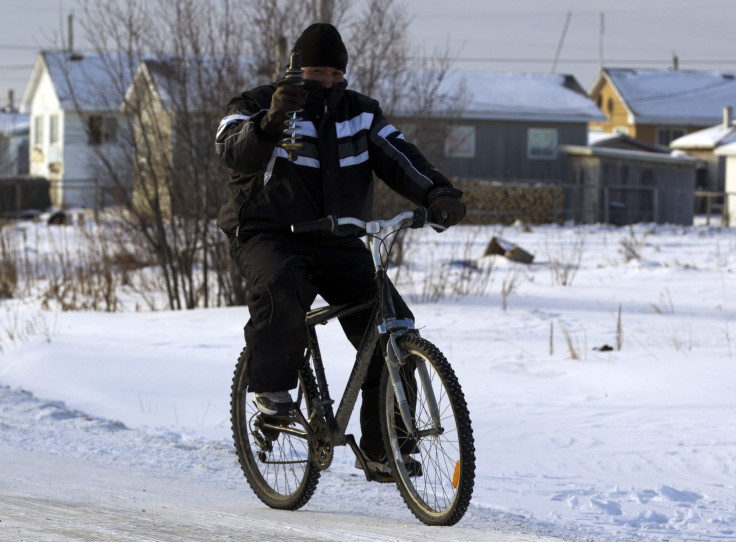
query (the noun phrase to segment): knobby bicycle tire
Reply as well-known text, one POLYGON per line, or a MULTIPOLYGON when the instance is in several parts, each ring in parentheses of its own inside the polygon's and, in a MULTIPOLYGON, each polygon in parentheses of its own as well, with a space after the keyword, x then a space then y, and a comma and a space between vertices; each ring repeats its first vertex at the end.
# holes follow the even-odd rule
MULTIPOLYGON (((296 510, 307 503, 315 491, 321 472, 315 462, 307 440, 281 433, 270 433, 257 428, 256 424, 260 414, 252 401, 252 393, 247 391, 249 354, 248 349, 244 348, 239 358, 234 374, 231 391, 231 419, 234 442, 240 466, 251 488, 259 499, 270 507, 277 509, 296 510), (266 451, 257 443, 256 439, 266 439, 272 447, 272 451, 266 451)), ((309 418, 308 407, 312 397, 316 397, 316 385, 310 368, 306 364, 299 370, 299 396, 298 405, 305 417, 309 418)))
POLYGON ((414 335, 406 335, 398 341, 401 350, 409 355, 400 373, 413 419, 420 436, 416 439, 409 436, 399 415, 389 371, 384 367, 380 390, 380 416, 384 444, 394 478, 405 503, 419 520, 429 525, 453 525, 463 517, 471 501, 475 472, 475 452, 471 421, 463 393, 452 368, 442 353, 429 341, 414 335), (427 400, 427 394, 418 375, 417 365, 424 362, 438 408, 441 430, 435 429, 427 400))

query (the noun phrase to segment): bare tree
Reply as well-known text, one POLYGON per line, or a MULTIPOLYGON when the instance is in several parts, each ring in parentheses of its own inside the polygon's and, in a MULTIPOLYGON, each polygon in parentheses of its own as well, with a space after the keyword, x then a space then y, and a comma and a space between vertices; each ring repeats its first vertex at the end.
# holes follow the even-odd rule
POLYGON ((120 86, 115 90, 127 114, 128 124, 119 134, 118 146, 123 149, 122 155, 114 157, 98 146, 97 163, 114 202, 125 210, 126 222, 140 241, 137 246, 150 250, 159 265, 171 309, 235 302, 239 296, 235 281, 221 279, 232 275, 228 267, 217 267, 212 271, 211 265, 229 266, 224 241, 211 222, 220 204, 221 180, 226 173, 216 160, 212 151, 212 139, 224 105, 234 88, 244 84, 242 32, 229 1, 209 2, 202 0, 161 0, 151 3, 134 0, 83 0, 82 25, 104 63, 109 79, 120 86), (216 299, 209 298, 212 282, 218 285, 216 299))
MULTIPOLYGON (((387 112, 399 112, 413 123, 428 115, 447 119, 455 104, 440 92, 452 59, 449 54, 419 62, 422 70, 410 70, 410 60, 418 66, 406 39, 410 19, 399 0, 369 0, 360 11, 354 10, 351 0, 305 0, 296 7, 291 0, 243 0, 236 4, 229 0, 80 0, 82 12, 79 18, 87 41, 94 47, 111 84, 100 90, 115 95, 127 117, 117 136, 118 154, 103 145, 95 147, 95 159, 106 198, 124 211, 125 222, 137 248, 149 252, 145 260, 156 260, 171 309, 243 302, 243 282, 228 256, 224 236, 215 228, 213 220, 220 205, 226 172, 215 158, 212 141, 224 108, 232 96, 245 89, 270 80, 287 59, 279 55, 284 43, 293 44, 303 28, 315 21, 327 19, 341 29, 350 53, 349 72, 352 87, 377 97, 387 112)), ((79 115, 89 138, 98 127, 83 106, 83 96, 75 96, 79 115)))
POLYGON ((376 98, 386 107, 396 102, 396 95, 405 84, 407 79, 408 57, 410 50, 407 44, 407 32, 410 20, 406 11, 396 0, 368 0, 359 14, 348 26, 347 35, 351 56, 349 66, 351 84, 362 92, 376 98))

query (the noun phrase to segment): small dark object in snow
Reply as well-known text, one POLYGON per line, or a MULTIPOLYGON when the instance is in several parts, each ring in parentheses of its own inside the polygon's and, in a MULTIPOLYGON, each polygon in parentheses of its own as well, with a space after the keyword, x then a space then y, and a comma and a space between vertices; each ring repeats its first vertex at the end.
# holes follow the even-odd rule
POLYGON ((486 248, 483 256, 494 255, 501 255, 513 261, 528 264, 532 263, 534 256, 517 245, 509 242, 497 237, 493 237, 486 248))
POLYGON ((57 211, 52 214, 48 219, 48 225, 65 225, 67 221, 65 213, 61 211, 57 211))
POLYGON ((452 260, 447 264, 451 267, 462 268, 466 268, 474 270, 479 270, 479 266, 478 266, 477 262, 470 260, 452 260))
POLYGON ((593 350, 598 351, 606 352, 607 351, 612 351, 615 349, 611 346, 606 344, 600 347, 594 347, 593 350))

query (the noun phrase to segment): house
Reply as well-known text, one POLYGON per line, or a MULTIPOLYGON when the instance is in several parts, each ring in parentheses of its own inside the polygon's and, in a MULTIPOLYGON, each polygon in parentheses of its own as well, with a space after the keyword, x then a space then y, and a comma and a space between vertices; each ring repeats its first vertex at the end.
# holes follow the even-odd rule
POLYGON ((189 58, 162 57, 141 60, 125 96, 123 111, 129 114, 133 120, 135 147, 136 184, 133 190, 133 204, 139 212, 150 213, 157 209, 168 215, 201 211, 201 205, 205 205, 208 216, 214 216, 219 208, 222 180, 225 173, 213 150, 214 135, 225 105, 236 90, 245 87, 245 82, 238 79, 254 73, 255 67, 251 60, 237 59, 189 58), (200 194, 200 198, 192 198, 191 194, 200 194))
MULTIPOLYGON (((456 113, 445 120, 449 123, 442 150, 444 159, 438 166, 452 177, 490 180, 542 180, 559 181, 567 177, 567 155, 558 152, 558 145, 583 145, 587 142, 588 123, 606 119, 572 75, 547 74, 459 72, 448 72, 440 84, 439 93, 449 99, 465 91, 465 99, 456 106, 456 113)), ((424 150, 423 135, 412 127, 421 111, 410 113, 409 104, 399 104, 394 114, 397 125, 424 150)))
POLYGON ((124 93, 129 85, 128 66, 134 66, 127 57, 112 55, 82 54, 66 51, 42 51, 36 59, 21 102, 21 109, 30 115, 30 175, 50 179, 51 204, 60 208, 81 207, 97 207, 105 204, 111 185, 102 162, 122 170, 126 168, 119 144, 125 137, 128 123, 120 108, 124 93))
POLYGON ((720 121, 723 108, 727 106, 736 106, 736 73, 711 71, 620 69, 604 68, 599 73, 588 93, 606 116, 604 121, 590 122, 590 131, 619 132, 652 144, 667 145, 672 141, 687 134, 714 125, 720 121))
MULTIPOLYGON (((603 116, 573 77, 561 75, 504 74, 449 72, 443 80, 438 91, 440 106, 430 112, 405 101, 388 105, 390 119, 445 172, 454 177, 490 180, 563 180, 567 174, 567 156, 556 151, 559 144, 586 144, 588 123, 592 120, 604 120, 603 116), (428 139, 439 140, 439 159, 426 150, 433 148, 428 139), (454 99, 467 88, 467 95, 461 100, 454 99)), ((168 191, 159 190, 173 172, 172 167, 187 163, 188 157, 177 159, 174 154, 189 149, 210 149, 207 145, 191 145, 185 125, 202 126, 206 137, 210 139, 220 118, 223 104, 230 99, 229 95, 214 100, 200 95, 203 87, 192 74, 204 72, 204 81, 217 81, 217 70, 200 65, 194 67, 190 65, 195 59, 172 59, 143 60, 124 99, 129 112, 135 111, 135 139, 141 143, 136 167, 141 183, 135 188, 134 199, 138 205, 148 205, 144 199, 168 191)), ((248 84, 236 85, 229 79, 220 84, 207 84, 205 88, 245 88, 248 84)), ((244 60, 245 64, 236 71, 241 74, 256 73, 252 61, 244 60)), ((187 171, 176 173, 178 183, 186 182, 187 171)), ((216 164, 208 169, 215 172, 216 164)))
POLYGON ((723 213, 723 223, 732 226, 736 225, 736 140, 733 140, 727 144, 722 145, 715 149, 714 153, 718 156, 725 158, 725 193, 723 213))
POLYGON ((723 192, 725 185, 725 156, 714 153, 717 148, 736 142, 736 126, 733 121, 732 107, 723 107, 723 118, 721 123, 683 136, 670 143, 671 148, 688 154, 698 159, 701 163, 696 184, 696 189, 702 191, 723 192))
POLYGON ((569 156, 570 162, 569 184, 565 186, 566 211, 574 210, 574 216, 567 216, 579 223, 609 223, 620 225, 642 222, 667 223, 692 225, 694 216, 694 195, 696 160, 688 156, 674 155, 658 150, 640 150, 635 148, 609 147, 600 144, 588 146, 562 145, 559 150, 569 156))
POLYGON ((645 142, 620 133, 590 132, 588 147, 564 146, 559 149, 569 155, 570 171, 569 183, 565 188, 566 198, 575 215, 567 217, 581 223, 609 223, 620 225, 642 222, 692 224, 694 215, 693 211, 694 183, 697 160, 672 151, 669 147, 645 142))

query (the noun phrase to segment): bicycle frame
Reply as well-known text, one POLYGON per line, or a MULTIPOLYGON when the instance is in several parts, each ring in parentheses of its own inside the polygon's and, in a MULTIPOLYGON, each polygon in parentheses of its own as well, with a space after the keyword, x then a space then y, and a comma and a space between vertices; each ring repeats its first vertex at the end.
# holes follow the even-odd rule
POLYGON ((398 215, 393 221, 374 221, 365 223, 351 218, 335 219, 331 217, 332 222, 322 222, 323 226, 330 223, 333 230, 339 225, 350 224, 365 228, 375 269, 376 296, 367 302, 335 306, 329 305, 308 311, 305 318, 308 340, 305 363, 311 362, 315 372, 318 390, 318 404, 313 404, 309 420, 300 420, 306 431, 267 424, 270 428, 297 436, 321 440, 308 423, 316 416, 325 420, 330 436, 331 446, 349 445, 363 466, 367 477, 369 473, 364 464, 364 458, 352 435, 347 435, 346 431, 374 351, 377 346, 381 348, 390 374, 396 399, 404 425, 415 436, 420 437, 442 433, 439 412, 424 361, 417 363, 417 373, 428 401, 434 427, 419 434, 416 430, 404 388, 401 382, 400 369, 408 355, 398 347, 397 338, 406 333, 417 333, 412 320, 397 318, 393 304, 391 282, 381 260, 381 244, 385 236, 378 236, 384 228, 418 217, 413 211, 398 215), (366 309, 372 309, 370 324, 357 350, 355 361, 336 413, 334 411, 315 327, 366 309))

